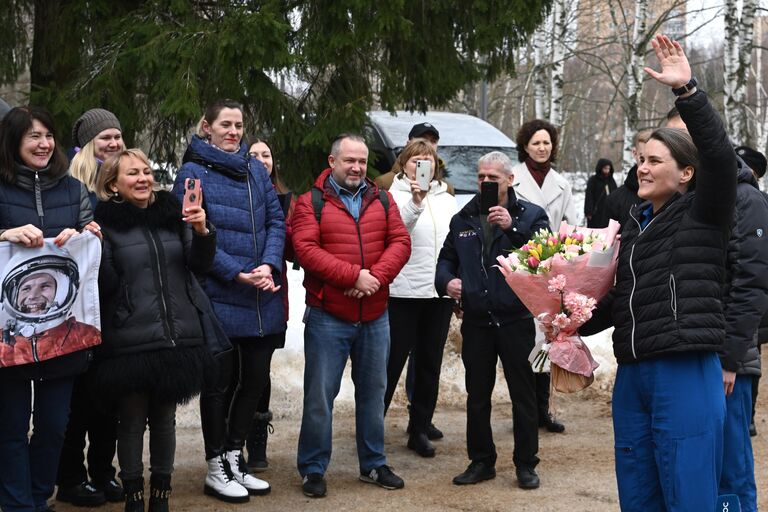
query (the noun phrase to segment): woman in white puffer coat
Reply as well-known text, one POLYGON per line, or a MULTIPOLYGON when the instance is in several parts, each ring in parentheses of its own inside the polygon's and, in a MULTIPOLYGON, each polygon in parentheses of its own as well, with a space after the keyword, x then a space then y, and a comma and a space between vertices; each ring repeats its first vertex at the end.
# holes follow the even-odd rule
POLYGON ((438 157, 432 144, 424 139, 412 139, 402 151, 393 168, 396 175, 389 190, 396 202, 403 220, 411 236, 412 250, 410 259, 390 286, 390 295, 388 307, 391 339, 385 407, 388 408, 408 356, 413 351, 415 373, 413 396, 410 408, 410 434, 407 446, 425 458, 434 456, 435 450, 427 435, 437 399, 442 358, 454 302, 449 298, 440 298, 436 291, 434 284, 437 259, 448 231, 450 220, 458 210, 457 204, 437 170, 438 157), (432 162, 432 170, 429 189, 425 191, 420 188, 416 179, 416 163, 419 159, 432 162))

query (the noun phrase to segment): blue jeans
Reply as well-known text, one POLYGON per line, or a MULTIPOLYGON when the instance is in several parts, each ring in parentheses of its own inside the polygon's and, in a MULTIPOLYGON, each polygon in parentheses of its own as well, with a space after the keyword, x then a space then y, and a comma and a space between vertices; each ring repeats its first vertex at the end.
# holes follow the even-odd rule
POLYGON ((616 472, 621 510, 625 512, 638 511, 713 511, 717 499, 722 460, 725 407, 721 366, 716 352, 706 353, 693 353, 619 365, 612 401, 615 444, 616 472))
POLYGON ((298 446, 297 462, 299 473, 303 476, 312 473, 325 474, 330 461, 332 449, 332 416, 334 399, 338 394, 344 369, 348 358, 352 360, 352 378, 355 388, 356 439, 360 471, 366 472, 385 464, 384 445, 384 397, 387 381, 387 367, 390 339, 388 315, 386 311, 377 319, 369 322, 353 323, 343 321, 315 307, 308 307, 305 315, 304 346, 305 358, 303 414, 298 446))
POLYGON ((58 465, 68 419, 74 377, 50 380, 34 381, 34 409, 32 405, 32 381, 23 379, 0 379, 0 510, 7 512, 32 512, 46 509, 46 501, 53 493, 56 481, 58 465), (28 437, 30 415, 33 420, 33 435, 28 437))
POLYGON ((752 398, 752 392, 751 388, 753 377, 749 375, 738 375, 736 379, 734 389, 731 395, 726 398, 726 416, 724 436, 723 465, 719 488, 719 494, 735 494, 739 496, 742 512, 757 512, 757 497, 754 470, 754 463, 751 439, 749 435, 749 425, 751 420, 752 398))

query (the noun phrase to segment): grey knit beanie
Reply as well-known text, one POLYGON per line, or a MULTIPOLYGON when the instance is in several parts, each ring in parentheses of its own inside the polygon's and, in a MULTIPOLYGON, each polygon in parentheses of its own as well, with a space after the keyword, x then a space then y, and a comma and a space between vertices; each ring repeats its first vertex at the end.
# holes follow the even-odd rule
POLYGON ((1 98, 0 99, 0 120, 1 122, 4 117, 11 109, 10 105, 5 101, 1 98))
POLYGON ((72 134, 73 144, 78 147, 82 147, 89 142, 105 129, 114 128, 122 131, 120 123, 116 116, 112 113, 104 109, 99 108, 95 108, 85 112, 75 123, 73 127, 72 134))

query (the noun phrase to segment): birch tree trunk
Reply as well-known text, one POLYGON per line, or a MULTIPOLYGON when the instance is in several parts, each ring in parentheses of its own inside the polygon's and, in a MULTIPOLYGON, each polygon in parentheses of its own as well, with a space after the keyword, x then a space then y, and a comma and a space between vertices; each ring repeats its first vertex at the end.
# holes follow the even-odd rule
POLYGON ((563 123, 563 108, 564 62, 566 50, 565 44, 568 30, 567 24, 568 14, 566 0, 555 0, 553 4, 552 19, 552 43, 550 93, 549 121, 556 127, 561 127, 563 123))
POLYGON ((747 83, 750 70, 753 45, 754 21, 757 4, 757 0, 742 0, 742 7, 740 17, 737 8, 737 0, 725 0, 724 74, 724 99, 726 126, 729 136, 738 143, 750 145, 754 144, 749 128, 749 117, 746 102, 747 83))
POLYGON ((534 114, 537 119, 541 119, 546 118, 546 98, 547 92, 546 79, 547 45, 546 22, 537 29, 533 36, 534 56, 533 83, 534 93, 534 114))
MULTIPOLYGON (((764 152, 768 143, 768 114, 766 111, 766 102, 768 99, 768 95, 762 81, 763 74, 762 53, 759 49, 756 53, 755 73, 755 97, 756 101, 755 114, 755 144, 758 151, 764 152)), ((755 28, 757 45, 762 46, 763 37, 762 28, 762 23, 758 22, 755 28)))
POLYGON ((633 141, 638 129, 640 104, 643 85, 643 71, 641 67, 645 59, 647 36, 647 20, 648 4, 647 0, 636 0, 633 32, 631 46, 627 48, 628 56, 626 63, 626 92, 624 133, 622 163, 624 170, 629 168, 635 163, 632 153, 633 141))

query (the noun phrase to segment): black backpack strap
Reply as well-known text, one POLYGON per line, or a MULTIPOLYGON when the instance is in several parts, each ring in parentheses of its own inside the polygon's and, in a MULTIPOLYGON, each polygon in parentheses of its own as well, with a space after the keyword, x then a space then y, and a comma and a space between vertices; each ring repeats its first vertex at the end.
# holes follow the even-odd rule
POLYGON ((316 220, 318 224, 320 223, 322 208, 323 210, 324 202, 323 191, 317 188, 313 187, 311 190, 311 194, 312 204, 316 220))
POLYGON ((389 197, 386 190, 382 189, 379 189, 379 199, 382 204, 384 208, 385 215, 386 215, 388 219, 388 212, 390 204, 389 199, 389 197))
MULTIPOLYGON (((324 196, 323 191, 317 188, 311 188, 311 194, 312 204, 316 220, 320 224, 321 214, 324 204, 324 196)), ((386 190, 380 188, 378 197, 384 209, 385 215, 388 221, 388 212, 390 204, 389 197, 386 190)))

